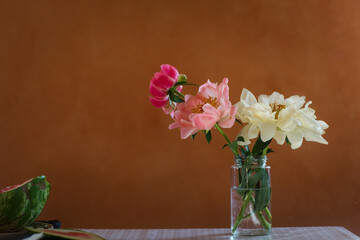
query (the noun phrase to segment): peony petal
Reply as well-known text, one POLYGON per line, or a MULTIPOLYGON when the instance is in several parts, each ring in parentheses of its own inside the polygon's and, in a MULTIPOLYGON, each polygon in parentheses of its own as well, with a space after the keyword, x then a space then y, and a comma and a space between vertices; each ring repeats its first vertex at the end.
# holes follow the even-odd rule
POLYGON ((230 101, 229 100, 221 99, 223 101, 220 101, 220 105, 217 109, 221 114, 221 118, 226 117, 227 119, 230 115, 230 113, 232 105, 230 101))
POLYGON ((268 106, 268 105, 257 103, 258 104, 254 104, 249 110, 251 110, 252 116, 254 118, 262 122, 267 121, 274 121, 275 118, 274 115, 271 111, 271 110, 268 106))
POLYGON ((186 95, 185 96, 185 102, 186 102, 190 101, 188 100, 195 97, 193 96, 188 94, 186 95))
POLYGON ((269 100, 269 96, 265 95, 266 94, 261 94, 260 96, 259 94, 258 101, 258 102, 264 104, 268 105, 270 104, 269 100))
POLYGON ((194 127, 195 127, 200 130, 211 130, 219 119, 216 115, 212 114, 209 114, 204 113, 200 114, 194 114, 194 116, 191 121, 194 127))
POLYGON ((219 98, 222 99, 228 100, 229 98, 229 91, 228 82, 228 78, 224 78, 222 82, 222 83, 219 84, 219 98))
POLYGON ((230 115, 228 119, 220 119, 219 124, 220 127, 225 128, 230 128, 234 125, 235 121, 235 114, 237 109, 235 105, 234 104, 231 108, 230 113, 230 115))
POLYGON ((302 108, 304 109, 300 109, 300 111, 308 116, 313 117, 317 118, 316 117, 315 114, 315 110, 311 108, 302 108))
POLYGON ((311 141, 319 143, 328 145, 328 143, 322 136, 318 135, 313 135, 311 136, 312 137, 308 136, 304 138, 308 141, 311 141))
POLYGON ((181 126, 178 122, 174 122, 170 124, 168 128, 170 129, 168 130, 174 130, 172 129, 179 128, 181 126))
POLYGON ((198 96, 201 96, 205 98, 212 97, 216 97, 217 99, 219 94, 217 88, 218 88, 217 83, 213 83, 209 80, 204 84, 202 84, 199 88, 198 92, 198 96))
POLYGON ((270 105, 272 103, 283 104, 284 102, 284 95, 281 94, 277 92, 273 92, 269 97, 269 101, 270 105))
POLYGON ((278 116, 279 121, 283 120, 281 119, 289 118, 294 114, 298 112, 298 110, 295 104, 290 104, 292 105, 287 105, 285 109, 281 110, 278 116))
POLYGON ((285 100, 286 105, 290 105, 294 104, 298 110, 299 109, 305 104, 305 96, 301 96, 295 95, 293 96, 292 96, 286 99, 285 100))
POLYGON ((250 126, 249 124, 247 125, 246 126, 242 128, 237 137, 237 138, 241 136, 242 137, 244 138, 244 141, 238 141, 236 142, 240 145, 247 145, 251 143, 249 140, 248 133, 250 126))
POLYGON ((168 64, 164 64, 159 68, 161 68, 161 72, 171 78, 176 82, 177 82, 179 75, 179 74, 178 70, 174 67, 168 64))
POLYGON ((149 98, 150 101, 153 105, 154 106, 158 108, 166 106, 167 102, 168 102, 168 98, 167 96, 164 98, 155 98, 151 96, 149 98))
POLYGON ((159 88, 161 88, 167 91, 169 89, 176 83, 176 81, 164 74, 158 72, 157 74, 156 72, 152 81, 152 84, 156 85, 159 88))
POLYGON ((216 118, 220 119, 220 113, 216 108, 209 104, 207 102, 202 108, 205 114, 211 114, 215 116, 216 116, 216 118))
MULTIPOLYGON (((242 111, 245 107, 243 103, 241 102, 239 102, 234 105, 238 108, 237 109, 235 117, 236 115, 236 119, 240 119, 239 120, 241 119, 243 114, 242 115, 242 111)), ((241 121, 243 121, 242 119, 241 121)))
POLYGON ((277 130, 273 138, 276 140, 277 144, 282 145, 284 144, 286 137, 286 136, 285 132, 281 131, 282 130, 277 130))
POLYGON ((249 105, 251 105, 257 103, 257 101, 255 97, 250 91, 245 88, 243 88, 240 98, 241 101, 247 103, 249 105))
POLYGON ((184 112, 186 107, 186 102, 181 102, 183 103, 177 103, 176 105, 176 109, 182 112, 184 112))
POLYGON ((328 143, 323 137, 310 129, 304 129, 304 137, 306 141, 310 141, 317 142, 322 144, 326 144, 327 145, 328 143))
POLYGON ((279 121, 278 122, 278 127, 282 130, 288 132, 294 131, 295 130, 297 126, 297 122, 295 121, 291 118, 286 118, 288 119, 282 119, 279 121))
POLYGON ((188 127, 190 128, 185 127, 183 128, 181 128, 181 139, 185 139, 194 134, 197 132, 199 131, 195 128, 188 127))
POLYGON ((198 96, 185 95, 185 110, 190 113, 191 112, 194 110, 192 109, 197 107, 195 106, 202 105, 202 102, 203 98, 198 96))
POLYGON ((172 102, 171 105, 169 101, 164 107, 162 107, 163 110, 165 114, 170 114, 170 115, 173 119, 174 115, 174 110, 176 107, 176 103, 172 102))
POLYGON ((250 139, 257 138, 259 134, 260 131, 259 128, 258 124, 250 124, 250 127, 248 131, 248 138, 250 139))
POLYGON ((260 131, 260 136, 262 141, 264 142, 268 141, 274 137, 276 130, 276 124, 272 123, 268 123, 266 122, 259 125, 260 131))
POLYGON ((283 110, 281 110, 278 116, 278 120, 277 125, 280 129, 286 132, 290 132, 295 130, 297 126, 297 125, 301 123, 301 121, 295 121, 300 119, 293 118, 297 112, 296 107, 294 104, 287 107, 283 110))
POLYGON ((329 126, 327 123, 321 120, 318 120, 317 122, 323 130, 327 129, 329 126))
POLYGON ((303 139, 303 133, 302 133, 299 131, 292 131, 294 132, 289 132, 287 133, 287 137, 291 144, 291 148, 294 149, 295 149, 301 146, 303 139))
POLYGON ((307 109, 310 104, 312 104, 312 101, 308 101, 305 106, 304 108, 307 109))
POLYGON ((298 142, 295 142, 291 144, 291 148, 294 149, 296 149, 302 146, 303 139, 301 138, 302 139, 298 142))
POLYGON ((153 82, 151 82, 149 88, 149 92, 150 90, 151 95, 157 98, 163 98, 167 96, 168 94, 167 95, 167 90, 166 90, 162 88, 160 88, 154 85, 153 82))

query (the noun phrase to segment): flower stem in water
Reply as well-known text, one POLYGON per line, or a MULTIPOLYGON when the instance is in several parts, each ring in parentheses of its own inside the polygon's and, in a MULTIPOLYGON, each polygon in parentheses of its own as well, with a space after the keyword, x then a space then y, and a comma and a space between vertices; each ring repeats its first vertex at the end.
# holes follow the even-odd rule
POLYGON ((243 218, 243 216, 247 207, 248 204, 251 199, 252 195, 252 190, 250 190, 246 195, 240 211, 235 224, 234 225, 232 229, 232 233, 234 233, 236 230, 239 224, 243 218))
MULTIPOLYGON (((255 201, 254 197, 252 195, 252 190, 250 190, 246 195, 245 197, 240 211, 235 224, 234 225, 232 229, 232 232, 233 234, 236 230, 241 221, 254 214, 254 212, 249 213, 249 214, 243 217, 243 216, 248 205, 250 200, 253 204, 255 201)), ((271 229, 271 225, 265 218, 262 212, 260 211, 255 212, 255 213, 257 217, 261 223, 263 227, 267 230, 269 230, 271 229)), ((269 219, 270 223, 272 218, 272 217, 270 212, 268 208, 266 207, 264 210, 269 219)))

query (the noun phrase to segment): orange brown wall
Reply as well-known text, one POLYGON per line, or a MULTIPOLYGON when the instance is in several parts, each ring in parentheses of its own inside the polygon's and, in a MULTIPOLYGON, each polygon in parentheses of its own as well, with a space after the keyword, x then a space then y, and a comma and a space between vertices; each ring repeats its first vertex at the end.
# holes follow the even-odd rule
MULTIPOLYGON (((360 1, 96 1, 2 1, 0 3, 0 163, 0 181, 2 186, 18 183, 34 176, 45 174, 52 185, 52 192, 40 219, 60 219, 65 227, 90 228, 185 228, 230 227, 229 170, 233 160, 229 150, 220 150, 225 141, 214 131, 212 144, 208 145, 201 135, 194 141, 180 139, 179 130, 168 130, 171 119, 148 102, 148 86, 153 73, 159 70, 160 64, 170 63, 186 74, 191 82, 202 84, 208 79, 219 82, 225 77, 229 78, 231 101, 238 101, 242 88, 246 87, 256 95, 278 91, 286 95, 305 95, 317 112, 317 117, 331 125, 325 136, 329 146, 306 142, 299 150, 290 150, 288 146, 271 146, 276 152, 268 156, 272 170, 272 201, 274 226, 343 226, 360 235, 360 183, 358 179, 360 167, 359 135, 360 105, 360 1)), ((234 138, 240 129, 236 127, 227 134, 234 138)), ((193 94, 196 88, 186 87, 193 94)))

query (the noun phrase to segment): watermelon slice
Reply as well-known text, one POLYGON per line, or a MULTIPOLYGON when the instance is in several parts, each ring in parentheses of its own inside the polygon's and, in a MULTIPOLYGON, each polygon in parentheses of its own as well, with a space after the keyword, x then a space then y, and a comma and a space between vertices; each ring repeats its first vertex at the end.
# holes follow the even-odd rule
POLYGON ((31 224, 38 216, 41 212, 48 198, 50 190, 50 184, 46 180, 46 176, 40 176, 29 180, 23 183, 18 185, 10 186, 0 190, 0 232, 13 232, 18 231, 31 224))
POLYGON ((39 229, 30 227, 26 227, 27 230, 34 233, 42 233, 46 236, 56 237, 65 239, 80 240, 85 240, 83 239, 92 240, 105 240, 105 239, 95 234, 83 231, 70 229, 39 229))

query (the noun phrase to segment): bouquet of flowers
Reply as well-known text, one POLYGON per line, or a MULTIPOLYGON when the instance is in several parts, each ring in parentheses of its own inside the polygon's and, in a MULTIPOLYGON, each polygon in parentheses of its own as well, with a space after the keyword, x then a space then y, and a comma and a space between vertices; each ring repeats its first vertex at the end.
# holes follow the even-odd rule
POLYGON ((272 217, 270 210, 271 189, 269 173, 270 169, 266 164, 267 154, 273 151, 268 147, 273 139, 282 146, 285 142, 293 149, 297 149, 302 145, 303 139, 324 144, 329 144, 322 136, 329 126, 323 121, 317 120, 313 109, 309 107, 311 101, 306 102, 304 96, 292 96, 286 99, 276 91, 270 95, 260 95, 257 100, 249 90, 244 88, 241 93, 240 101, 233 105, 229 99, 228 79, 226 78, 219 84, 208 81, 200 86, 188 82, 186 75, 180 74, 176 68, 168 64, 164 64, 151 80, 149 88, 150 94, 149 100, 155 107, 160 108, 175 121, 169 125, 169 129, 180 128, 181 138, 185 139, 191 136, 193 140, 200 131, 204 134, 209 144, 212 138, 211 131, 215 129, 220 132, 226 142, 223 148, 229 148, 235 156, 235 163, 232 167, 233 180, 231 193, 232 225, 231 229, 233 234, 240 235, 252 235, 267 234, 271 232, 272 217), (243 127, 234 140, 230 140, 224 132, 222 128, 232 128, 236 121, 243 127), (196 96, 182 94, 183 87, 187 85, 199 86, 196 96), (254 144, 250 147, 251 139, 256 139, 254 144))

